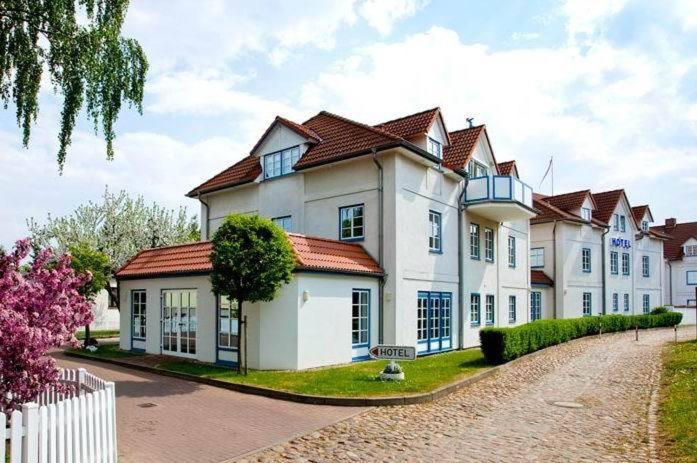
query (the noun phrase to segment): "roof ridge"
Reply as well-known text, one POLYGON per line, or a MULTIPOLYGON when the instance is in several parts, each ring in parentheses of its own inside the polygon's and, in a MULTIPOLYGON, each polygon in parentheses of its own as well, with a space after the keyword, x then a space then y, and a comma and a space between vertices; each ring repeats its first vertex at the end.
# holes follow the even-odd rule
POLYGON ((569 216, 573 219, 577 219, 586 222, 582 217, 578 215, 560 208, 548 202, 547 197, 542 199, 536 199, 536 201, 543 203, 545 207, 547 207, 551 209, 555 212, 559 214, 569 216))
POLYGON ((394 140, 402 140, 402 138, 389 132, 385 130, 381 129, 359 122, 347 118, 343 116, 338 115, 325 110, 322 110, 316 117, 320 115, 325 115, 342 121, 353 125, 379 134, 393 139, 394 140))
POLYGON ((296 126, 308 132, 314 138, 320 143, 323 139, 312 129, 303 125, 292 120, 276 114, 275 120, 280 122, 289 124, 293 126, 296 126))
POLYGON ((411 114, 399 117, 386 121, 375 124, 373 127, 384 125, 412 117, 424 114, 433 111, 441 111, 440 107, 438 106, 437 106, 432 108, 421 111, 411 114))
POLYGON ((610 190, 594 193, 591 194, 595 195, 600 195, 609 194, 613 193, 624 192, 624 188, 617 188, 619 189, 610 190))
POLYGON ((152 247, 143 249, 138 252, 142 253, 150 251, 156 251, 166 249, 181 247, 191 246, 199 244, 205 244, 212 243, 212 240, 203 240, 199 241, 194 241, 185 243, 181 243, 156 247, 152 247))
POLYGON ((482 128, 485 128, 486 124, 481 124, 479 125, 473 126, 471 127, 467 127, 448 132, 448 133, 452 135, 453 134, 466 131, 471 130, 482 128))
POLYGON ((583 189, 581 190, 580 190, 564 193, 553 195, 548 196, 545 198, 555 198, 561 196, 571 195, 580 193, 585 192, 592 194, 590 189, 583 189))

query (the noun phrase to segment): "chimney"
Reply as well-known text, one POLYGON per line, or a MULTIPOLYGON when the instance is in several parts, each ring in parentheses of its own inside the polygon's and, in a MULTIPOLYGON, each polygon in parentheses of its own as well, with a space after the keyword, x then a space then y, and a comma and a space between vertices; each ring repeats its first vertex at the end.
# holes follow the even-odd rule
POLYGON ((676 219, 674 218, 668 218, 666 219, 665 220, 665 227, 667 228, 671 228, 671 229, 676 227, 676 219))
POLYGON ((468 117, 470 118, 466 118, 466 120, 468 124, 468 128, 473 128, 474 124, 473 123, 474 117, 468 117))

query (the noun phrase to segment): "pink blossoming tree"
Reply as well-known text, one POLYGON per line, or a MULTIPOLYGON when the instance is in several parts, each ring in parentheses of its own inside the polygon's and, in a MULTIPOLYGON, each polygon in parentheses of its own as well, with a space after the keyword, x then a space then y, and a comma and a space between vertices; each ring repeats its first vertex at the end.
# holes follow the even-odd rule
POLYGON ((55 360, 47 355, 50 349, 69 343, 78 345, 74 335, 77 328, 90 323, 93 317, 89 302, 77 291, 90 280, 91 274, 77 275, 70 265, 70 255, 63 255, 57 258, 50 249, 41 250, 28 267, 22 268, 22 262, 29 254, 31 247, 30 239, 17 241, 14 251, 0 256, 0 411, 8 413, 18 405, 35 399, 37 395, 52 385, 57 385, 58 371, 55 360))

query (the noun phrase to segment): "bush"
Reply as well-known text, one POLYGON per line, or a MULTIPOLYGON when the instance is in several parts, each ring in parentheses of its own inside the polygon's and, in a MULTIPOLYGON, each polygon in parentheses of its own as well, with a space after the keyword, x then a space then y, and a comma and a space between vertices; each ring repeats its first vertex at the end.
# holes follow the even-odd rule
POLYGON ((485 328, 480 331, 481 348, 488 363, 500 364, 546 347, 558 344, 589 335, 598 334, 602 327, 602 332, 614 332, 630 330, 637 327, 642 329, 673 326, 679 324, 682 318, 682 314, 674 312, 667 312, 654 315, 636 315, 632 316, 612 315, 566 319, 539 320, 520 326, 509 328, 485 328))
POLYGON ((659 307, 655 307, 650 313, 651 315, 655 315, 665 313, 669 312, 667 308, 662 306, 657 306, 659 307))

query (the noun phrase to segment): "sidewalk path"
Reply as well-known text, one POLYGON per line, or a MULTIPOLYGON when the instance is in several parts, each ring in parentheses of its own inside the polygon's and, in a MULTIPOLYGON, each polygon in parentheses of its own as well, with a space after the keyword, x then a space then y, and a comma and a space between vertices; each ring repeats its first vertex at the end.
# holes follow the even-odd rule
POLYGON ((255 450, 276 444, 334 423, 364 410, 355 408, 316 406, 280 401, 258 396, 243 394, 187 381, 127 369, 102 363, 68 357, 55 352, 60 365, 69 368, 84 367, 101 378, 116 382, 117 404, 117 435, 120 463, 199 462, 215 463, 233 458, 255 450))
MULTIPOLYGON (((434 403, 402 407, 376 408, 322 430, 246 458, 245 462, 307 461, 314 462, 360 461, 516 462, 655 462, 653 447, 656 390, 660 374, 660 347, 674 337, 673 329, 640 331, 640 342, 635 342, 633 332, 585 338, 552 348, 503 369, 495 375, 434 403)), ((694 337, 694 326, 680 329, 680 338, 694 337)))

